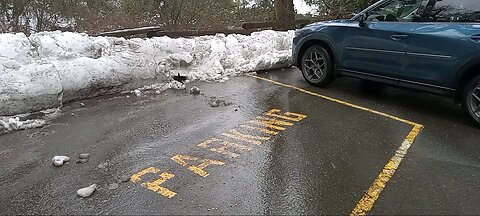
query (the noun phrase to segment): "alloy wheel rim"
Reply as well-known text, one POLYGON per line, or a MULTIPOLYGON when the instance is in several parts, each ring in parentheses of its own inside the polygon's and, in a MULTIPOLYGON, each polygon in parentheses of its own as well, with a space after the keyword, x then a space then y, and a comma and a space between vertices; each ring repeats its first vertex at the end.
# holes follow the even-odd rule
POLYGON ((326 75, 326 67, 327 67, 324 55, 321 53, 314 51, 308 54, 303 63, 303 67, 305 75, 306 75, 307 79, 313 82, 318 82, 324 79, 326 75))
POLYGON ((472 114, 476 117, 477 121, 480 121, 480 84, 472 90, 469 96, 469 107, 472 114))

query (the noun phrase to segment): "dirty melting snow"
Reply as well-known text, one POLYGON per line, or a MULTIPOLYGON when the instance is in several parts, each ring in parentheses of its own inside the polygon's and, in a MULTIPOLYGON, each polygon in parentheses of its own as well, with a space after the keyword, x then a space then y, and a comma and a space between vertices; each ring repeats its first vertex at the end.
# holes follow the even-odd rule
POLYGON ((36 113, 35 112, 36 117, 32 118, 32 114, 28 113, 29 114, 21 114, 21 115, 6 117, 8 116, 0 116, 0 135, 11 132, 15 131, 33 129, 42 127, 46 125, 52 120, 57 117, 61 115, 61 109, 49 109, 36 113))
POLYGON ((0 126, 4 128, 1 128, 8 131, 20 130, 38 128, 44 126, 46 123, 46 121, 42 119, 33 119, 21 121, 19 117, 15 117, 13 118, 5 118, 4 120, 0 120, 0 126))
POLYGON ((61 106, 63 102, 134 89, 144 86, 148 88, 179 88, 178 84, 172 81, 171 77, 179 73, 188 77, 187 83, 195 80, 210 81, 226 81, 228 77, 248 72, 283 67, 291 65, 291 42, 295 32, 260 31, 249 36, 241 35, 222 35, 172 39, 168 37, 162 37, 147 39, 132 39, 101 37, 91 37, 85 34, 65 32, 46 32, 34 34, 28 37, 23 34, 0 34, 0 115, 12 115, 61 106))

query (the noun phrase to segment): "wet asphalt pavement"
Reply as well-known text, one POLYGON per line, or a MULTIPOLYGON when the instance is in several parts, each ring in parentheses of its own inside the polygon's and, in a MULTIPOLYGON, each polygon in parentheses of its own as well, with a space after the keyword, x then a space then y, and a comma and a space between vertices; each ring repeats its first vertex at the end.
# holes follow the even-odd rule
MULTIPOLYGON (((71 103, 62 108, 63 115, 47 127, 0 136, 0 208, 4 214, 257 214, 350 214, 375 179, 411 130, 413 126, 369 112, 353 108, 248 76, 242 76, 223 83, 196 83, 204 95, 190 95, 187 90, 169 90, 159 95, 151 94, 140 97, 121 95, 103 97, 82 101, 87 106, 71 103), (275 108, 281 116, 300 117, 273 128, 263 127, 264 131, 250 128, 259 120, 272 117, 265 114, 275 108), (93 183, 99 184, 99 188, 91 197, 82 199, 76 196, 76 191, 93 183), (142 177, 138 182, 121 183, 117 190, 109 190, 108 185, 124 175, 142 177), (56 155, 72 156, 72 162, 59 168, 52 166, 51 158, 56 155), (91 153, 90 161, 84 164, 75 163, 79 153, 91 153), (199 167, 202 162, 211 162, 202 168, 204 177, 188 168, 192 165, 199 167), (210 96, 228 102, 218 107, 210 106, 210 96), (137 173, 152 167, 157 171, 141 176, 137 173), (170 158, 179 155, 188 164, 184 165, 170 158), (247 134, 240 139, 228 135, 236 132, 247 134), (109 165, 105 168, 97 167, 106 161, 109 165), (152 185, 141 184, 161 180, 152 185), (217 142, 204 143, 212 138, 217 142)), ((340 78, 326 89, 314 88, 305 83, 298 70, 288 69, 259 74, 260 76, 423 124, 425 128, 418 136, 399 168, 374 205, 371 214, 480 215, 480 129, 474 127, 464 118, 460 108, 448 99, 424 93, 386 87, 348 78, 340 78)))

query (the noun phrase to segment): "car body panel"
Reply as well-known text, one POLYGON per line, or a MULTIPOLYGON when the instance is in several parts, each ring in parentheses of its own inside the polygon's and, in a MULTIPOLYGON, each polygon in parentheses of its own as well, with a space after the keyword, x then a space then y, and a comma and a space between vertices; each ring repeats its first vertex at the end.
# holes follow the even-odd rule
POLYGON ((340 69, 366 72, 375 75, 385 76, 393 78, 397 78, 402 72, 402 67, 407 49, 408 41, 415 29, 410 23, 390 22, 370 22, 365 27, 361 27, 357 24, 349 26, 345 31, 341 49, 342 53, 340 69))
POLYGON ((480 33, 480 25, 469 24, 447 23, 417 23, 416 29, 409 43, 406 58, 404 73, 400 78, 406 80, 414 80, 418 82, 454 89, 457 85, 453 81, 460 68, 470 60, 480 56, 480 43, 469 39, 476 34, 480 33))

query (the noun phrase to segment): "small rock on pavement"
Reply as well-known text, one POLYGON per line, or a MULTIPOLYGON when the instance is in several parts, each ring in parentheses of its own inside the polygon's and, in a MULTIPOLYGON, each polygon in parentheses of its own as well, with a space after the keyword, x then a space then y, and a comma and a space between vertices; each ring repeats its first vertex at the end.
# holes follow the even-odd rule
POLYGON ((196 86, 193 86, 190 90, 190 94, 197 95, 201 93, 200 89, 196 86))
POLYGON ((91 196, 93 194, 97 187, 97 184, 94 184, 88 187, 77 190, 77 195, 84 198, 91 196))
POLYGON ((104 169, 108 167, 109 165, 109 163, 107 162, 100 164, 97 166, 99 169, 104 169))
POLYGON ((80 154, 79 157, 79 159, 88 159, 90 156, 90 154, 86 153, 82 154, 80 154))
POLYGON ((229 106, 233 104, 234 103, 230 102, 227 101, 214 98, 211 98, 209 102, 210 106, 213 107, 225 106, 229 106))
POLYGON ((113 183, 109 185, 108 188, 108 189, 113 190, 115 190, 119 188, 119 184, 117 183, 113 183))
POLYGON ((57 168, 58 167, 65 165, 63 164, 70 161, 70 158, 66 156, 56 156, 52 158, 53 165, 54 164, 57 168))
POLYGON ((211 107, 219 107, 220 106, 218 102, 216 101, 218 100, 213 100, 215 101, 212 101, 209 103, 211 107))
POLYGON ((86 159, 80 159, 76 162, 82 164, 84 163, 87 163, 88 162, 88 158, 86 159))
POLYGON ((130 181, 130 177, 125 175, 123 176, 122 176, 118 179, 118 183, 125 183, 130 181))

